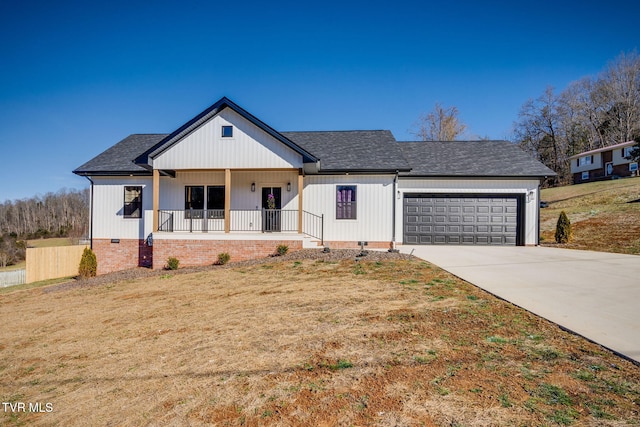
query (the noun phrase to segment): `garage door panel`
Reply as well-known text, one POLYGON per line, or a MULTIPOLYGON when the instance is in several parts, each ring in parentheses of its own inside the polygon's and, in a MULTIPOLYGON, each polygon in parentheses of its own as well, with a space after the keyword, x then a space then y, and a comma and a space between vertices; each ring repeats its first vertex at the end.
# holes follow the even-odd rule
POLYGON ((423 196, 405 197, 404 202, 404 242, 410 244, 454 244, 477 245, 513 245, 517 244, 518 222, 518 198, 513 196, 506 197, 484 196, 470 197, 425 195, 423 196))

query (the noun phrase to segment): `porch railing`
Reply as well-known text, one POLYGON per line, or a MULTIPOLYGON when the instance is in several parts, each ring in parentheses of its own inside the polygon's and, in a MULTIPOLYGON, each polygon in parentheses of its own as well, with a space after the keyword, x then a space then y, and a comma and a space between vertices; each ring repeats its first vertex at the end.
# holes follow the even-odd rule
MULTIPOLYGON (((261 210, 230 210, 230 231, 278 232, 287 232, 298 231, 298 210, 263 209, 261 210)), ((172 232, 197 232, 224 231, 225 225, 225 210, 205 210, 190 209, 186 210, 159 210, 159 231, 172 232)))
MULTIPOLYGON (((230 231, 257 232, 295 232, 299 230, 298 223, 298 210, 264 209, 257 210, 230 210, 230 231)), ((225 227, 225 210, 206 210, 189 209, 185 210, 159 210, 159 231, 170 232, 223 232, 225 227)), ((303 210, 303 233, 323 241, 323 215, 317 215, 303 210)))

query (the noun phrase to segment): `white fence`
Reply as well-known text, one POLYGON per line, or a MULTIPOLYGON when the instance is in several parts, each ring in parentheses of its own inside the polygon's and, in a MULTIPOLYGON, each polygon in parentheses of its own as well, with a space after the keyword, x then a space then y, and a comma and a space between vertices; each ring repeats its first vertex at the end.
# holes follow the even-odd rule
POLYGON ((5 287, 22 284, 26 283, 26 272, 25 268, 20 270, 8 271, 4 272, 0 272, 0 287, 5 287))

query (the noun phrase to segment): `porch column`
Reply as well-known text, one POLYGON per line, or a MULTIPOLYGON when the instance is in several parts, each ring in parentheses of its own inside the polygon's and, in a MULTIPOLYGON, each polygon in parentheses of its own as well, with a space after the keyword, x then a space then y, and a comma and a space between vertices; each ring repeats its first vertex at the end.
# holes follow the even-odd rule
POLYGON ((230 214, 231 208, 230 210, 231 196, 231 169, 225 169, 225 199, 224 210, 225 208, 224 217, 224 229, 225 233, 230 233, 230 214))
POLYGON ((303 234, 303 184, 304 186, 303 179, 304 177, 302 173, 299 173, 298 178, 298 233, 303 234))
POLYGON ((153 169, 153 198, 152 202, 153 216, 153 232, 157 232, 159 228, 159 197, 160 189, 159 191, 160 181, 160 173, 158 169, 153 169))

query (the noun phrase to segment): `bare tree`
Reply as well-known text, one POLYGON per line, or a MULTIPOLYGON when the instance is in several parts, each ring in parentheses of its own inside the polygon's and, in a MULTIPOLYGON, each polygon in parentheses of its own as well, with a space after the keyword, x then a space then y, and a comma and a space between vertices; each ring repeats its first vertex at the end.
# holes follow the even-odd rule
POLYGON ((532 154, 539 160, 556 172, 560 181, 565 181, 569 175, 569 169, 567 151, 567 138, 563 127, 561 102, 554 93, 553 88, 548 87, 543 95, 536 99, 530 99, 522 107, 519 114, 519 120, 515 126, 515 133, 521 147, 532 154))
POLYGON ((458 117, 459 112, 455 106, 446 108, 436 102, 433 110, 426 114, 422 114, 410 132, 419 138, 423 141, 452 141, 456 139, 465 131, 467 127, 458 117))
POLYGON ((601 125, 602 129, 604 146, 630 141, 640 128, 640 56, 635 52, 627 54, 623 53, 610 63, 597 81, 595 95, 604 109, 603 120, 601 125))

